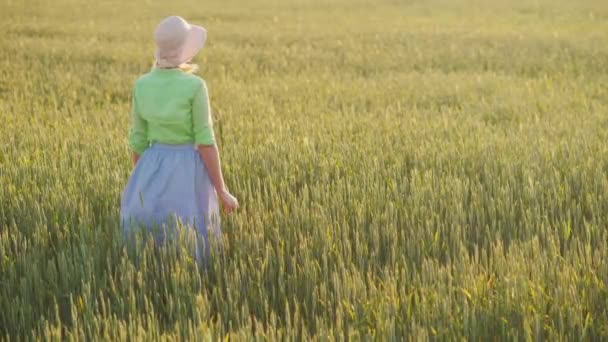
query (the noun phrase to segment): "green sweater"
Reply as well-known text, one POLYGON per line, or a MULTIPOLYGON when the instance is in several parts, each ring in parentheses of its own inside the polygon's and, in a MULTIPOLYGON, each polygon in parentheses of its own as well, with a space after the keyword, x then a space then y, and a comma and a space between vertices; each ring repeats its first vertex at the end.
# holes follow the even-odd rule
POLYGON ((128 139, 130 148, 141 155, 151 143, 213 145, 215 141, 211 118, 207 88, 204 80, 194 75, 186 73, 178 69, 163 69, 155 68, 150 72, 140 77, 135 84, 132 97, 131 118, 131 126, 128 139))

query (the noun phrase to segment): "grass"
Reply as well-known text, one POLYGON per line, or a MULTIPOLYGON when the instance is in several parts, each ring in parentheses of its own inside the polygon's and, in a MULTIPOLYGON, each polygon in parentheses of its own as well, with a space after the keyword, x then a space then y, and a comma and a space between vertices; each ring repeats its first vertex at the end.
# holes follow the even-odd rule
POLYGON ((220 339, 348 339, 608 340, 608 45, 608 5, 601 0, 424 1, 209 1, 175 0, 170 3, 108 0, 92 3, 74 0, 47 2, 1 0, 0 17, 4 29, 0 39, 0 337, 10 339, 220 339), (243 205, 236 215, 223 218, 222 251, 215 253, 207 272, 200 272, 178 245, 157 250, 143 238, 135 249, 126 249, 120 241, 118 221, 120 195, 131 169, 126 139, 130 91, 136 77, 150 69, 154 24, 171 13, 208 27, 210 41, 197 61, 208 84, 228 185, 243 205))

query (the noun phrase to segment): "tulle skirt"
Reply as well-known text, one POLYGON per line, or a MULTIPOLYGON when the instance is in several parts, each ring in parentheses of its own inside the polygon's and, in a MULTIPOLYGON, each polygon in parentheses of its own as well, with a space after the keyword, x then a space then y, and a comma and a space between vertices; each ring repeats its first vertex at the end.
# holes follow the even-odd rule
POLYGON ((157 244, 163 244, 169 239, 175 238, 184 232, 194 233, 196 243, 194 252, 197 260, 204 260, 209 254, 209 231, 217 238, 221 234, 219 218, 219 208, 216 194, 206 169, 194 144, 172 145, 155 143, 142 154, 134 169, 122 194, 120 216, 123 235, 131 237, 135 229, 143 228, 152 233, 157 244))

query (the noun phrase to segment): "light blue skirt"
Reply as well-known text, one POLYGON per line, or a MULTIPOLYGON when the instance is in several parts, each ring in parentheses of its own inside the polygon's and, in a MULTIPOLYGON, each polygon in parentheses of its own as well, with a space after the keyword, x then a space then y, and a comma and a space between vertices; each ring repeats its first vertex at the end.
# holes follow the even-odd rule
POLYGON ((195 146, 191 144, 181 145, 171 145, 155 143, 141 155, 128 181, 121 198, 121 224, 123 235, 128 236, 137 228, 144 228, 152 233, 157 244, 162 244, 169 239, 179 236, 178 231, 196 233, 196 245, 195 256, 198 261, 209 256, 209 231, 217 238, 220 233, 219 210, 216 194, 205 166, 201 159, 195 146))

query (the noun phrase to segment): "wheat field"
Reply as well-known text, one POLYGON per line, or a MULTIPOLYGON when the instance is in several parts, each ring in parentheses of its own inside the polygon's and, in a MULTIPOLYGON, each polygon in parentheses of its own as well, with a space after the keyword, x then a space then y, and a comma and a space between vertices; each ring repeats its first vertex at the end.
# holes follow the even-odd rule
POLYGON ((252 340, 608 340, 608 2, 601 0, 490 0, 286 0, 183 0, 161 1, 0 0, 0 308, 0 339, 91 340, 252 340), (222 217, 223 233, 205 271, 183 252, 184 241, 158 249, 143 235, 134 246, 123 243, 118 227, 120 195, 132 168, 126 141, 131 89, 136 78, 152 66, 154 26, 165 16, 176 14, 209 29, 208 44, 195 61, 210 89, 211 105, 227 183, 242 205, 236 214, 222 217))

